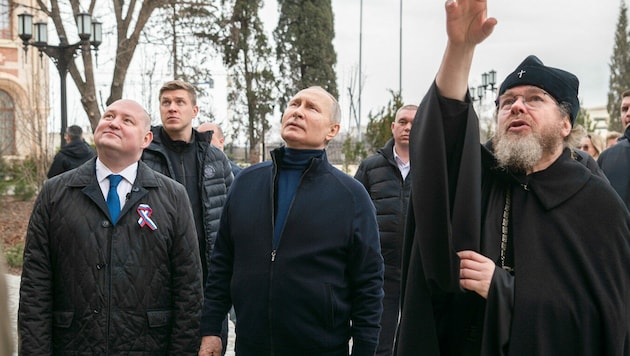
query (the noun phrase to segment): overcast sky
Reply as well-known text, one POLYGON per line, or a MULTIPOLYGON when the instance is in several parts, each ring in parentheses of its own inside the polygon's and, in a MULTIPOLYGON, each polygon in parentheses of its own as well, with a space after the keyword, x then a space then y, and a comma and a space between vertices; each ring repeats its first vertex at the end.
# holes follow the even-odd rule
MULTIPOLYGON (((580 1, 568 0, 489 0, 489 16, 497 17, 498 23, 493 34, 477 48, 470 79, 471 87, 480 84, 482 73, 494 69, 499 82, 508 74, 529 54, 535 54, 546 64, 573 72, 580 80, 580 98, 586 108, 606 105, 608 88, 609 66, 619 9, 619 0, 580 1)), ((363 126, 367 121, 368 112, 380 110, 391 98, 388 89, 399 90, 399 68, 400 0, 363 0, 362 62, 363 86, 361 113, 363 126)), ((402 95, 406 103, 419 103, 431 83, 438 68, 446 41, 445 28, 444 0, 403 0, 402 95)), ((348 89, 353 73, 357 70, 359 62, 360 14, 360 0, 332 0, 335 25, 334 44, 337 54, 338 87, 345 131, 349 123, 349 106, 348 89)), ((222 90, 227 78, 224 70, 217 69, 213 94, 214 102, 201 109, 202 120, 205 111, 213 111, 220 122, 227 117, 227 104, 222 90)), ((261 16, 270 34, 277 24, 277 0, 267 0, 261 16)), ((69 124, 87 120, 75 95, 69 94, 69 124)), ((125 96, 141 101, 148 93, 142 95, 128 82, 125 96)), ((101 53, 99 68, 109 73, 105 53, 101 53)), ((150 111, 159 119, 155 100, 150 111)), ((58 124, 56 107, 53 114, 53 128, 58 124)), ((51 84, 55 89, 58 83, 53 72, 51 84)), ((133 60, 144 61, 141 53, 137 53, 133 60)), ((69 90, 77 91, 68 76, 69 90)), ((103 84, 109 86, 109 75, 103 84)))
MULTIPOLYGON (((497 18, 498 23, 493 34, 477 48, 471 74, 470 84, 475 86, 481 83, 481 74, 492 69, 496 70, 499 83, 508 74, 529 54, 535 54, 547 65, 561 68, 576 74, 580 80, 580 97, 585 107, 606 106, 607 99, 609 68, 620 4, 619 0, 580 1, 572 0, 490 0, 488 15, 497 18)), ((391 97, 387 89, 397 90, 399 86, 399 66, 400 0, 363 0, 362 60, 364 88, 362 98, 362 123, 366 122, 369 110, 376 111, 387 103, 391 97)), ((444 0, 429 0, 415 1, 403 0, 402 92, 404 101, 408 103, 419 103, 431 83, 438 68, 446 41, 444 0)), ((332 0, 336 35, 334 42, 338 57, 337 71, 341 105, 345 108, 342 114, 347 120, 348 112, 348 87, 353 70, 359 66, 360 0, 332 0)), ((262 17, 274 28, 278 17, 274 0, 268 0, 262 17)))

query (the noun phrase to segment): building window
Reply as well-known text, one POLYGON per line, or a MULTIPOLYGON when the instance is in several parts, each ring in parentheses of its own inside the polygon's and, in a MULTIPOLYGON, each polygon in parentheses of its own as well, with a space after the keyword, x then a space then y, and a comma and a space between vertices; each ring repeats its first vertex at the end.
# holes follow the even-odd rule
POLYGON ((11 39, 11 28, 10 13, 9 0, 0 0, 0 39, 11 39))
POLYGON ((9 155, 16 155, 15 134, 15 111, 14 102, 10 95, 5 90, 0 90, 0 156, 9 155))

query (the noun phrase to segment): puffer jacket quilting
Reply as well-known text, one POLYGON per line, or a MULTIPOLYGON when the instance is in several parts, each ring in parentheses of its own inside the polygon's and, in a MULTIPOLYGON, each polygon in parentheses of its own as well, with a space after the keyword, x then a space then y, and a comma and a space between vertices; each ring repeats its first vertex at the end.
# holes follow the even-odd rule
POLYGON ((196 355, 200 341, 198 330, 202 298, 201 267, 192 213, 184 187, 139 162, 137 178, 117 224, 112 226, 106 203, 95 176, 95 158, 76 169, 46 181, 36 201, 28 229, 20 294, 19 327, 22 355, 69 354, 196 355), (139 204, 147 204, 152 210, 151 218, 158 226, 154 231, 138 223, 139 215, 136 210, 139 204))

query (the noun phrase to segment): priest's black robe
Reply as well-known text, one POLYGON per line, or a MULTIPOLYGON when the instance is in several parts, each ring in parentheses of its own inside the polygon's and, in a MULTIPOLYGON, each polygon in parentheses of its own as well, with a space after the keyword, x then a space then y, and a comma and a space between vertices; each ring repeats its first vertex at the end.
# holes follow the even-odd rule
POLYGON ((410 150, 413 181, 407 230, 403 248, 401 318, 396 343, 396 355, 629 355, 630 287, 630 216, 624 204, 606 181, 592 174, 585 166, 573 159, 568 149, 547 169, 525 176, 498 169, 491 148, 480 144, 478 120, 471 103, 441 98, 434 83, 420 105, 411 133, 410 150), (459 287, 459 261, 456 251, 473 249, 499 263, 501 247, 501 223, 508 189, 512 200, 508 221, 509 235, 507 252, 508 265, 514 268, 513 274, 496 266, 487 300, 459 287))

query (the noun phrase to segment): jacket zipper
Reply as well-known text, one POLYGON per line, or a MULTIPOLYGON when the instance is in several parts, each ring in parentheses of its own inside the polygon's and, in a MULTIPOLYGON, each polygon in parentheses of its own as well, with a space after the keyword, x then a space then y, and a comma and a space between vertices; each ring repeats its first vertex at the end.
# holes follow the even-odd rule
MULTIPOLYGON (((268 304, 268 315, 270 335, 270 355, 274 356, 274 339, 272 323, 272 312, 271 303, 272 297, 273 267, 282 235, 284 231, 280 231, 280 237, 276 245, 273 245, 273 234, 272 237, 272 246, 271 259, 272 265, 270 266, 269 283, 269 288, 268 297, 270 302, 268 304)), ((275 184, 277 176, 277 164, 275 156, 272 156, 274 171, 271 188, 271 201, 273 205, 271 220, 272 232, 275 231, 275 203, 275 184)), ((311 169, 314 164, 315 160, 311 158, 311 163, 304 172, 301 177, 296 188, 296 194, 302 183, 304 178, 311 169)), ((295 194, 287 211, 287 217, 288 217, 295 199, 295 194)), ((286 218, 285 220, 285 226, 286 224, 286 218)))

